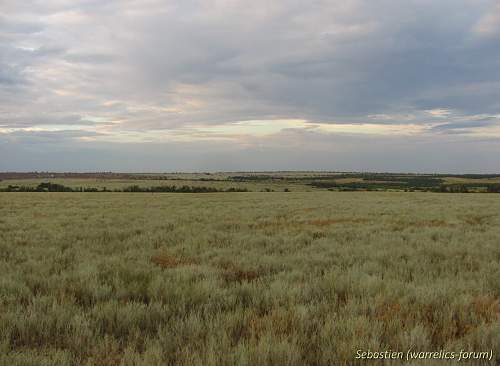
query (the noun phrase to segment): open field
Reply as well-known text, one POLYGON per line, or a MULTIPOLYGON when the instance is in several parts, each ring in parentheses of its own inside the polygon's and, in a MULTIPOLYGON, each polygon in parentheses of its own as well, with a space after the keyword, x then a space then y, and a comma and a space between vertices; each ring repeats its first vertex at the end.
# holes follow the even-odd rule
MULTIPOLYGON (((466 365, 496 365, 500 360, 500 201, 496 194, 462 194, 316 191, 310 192, 171 194, 85 193, 0 193, 0 365, 371 365, 384 363, 355 359, 356 350, 405 350, 493 351, 493 361, 460 361, 466 365)), ((445 360, 404 363, 422 365, 445 365, 445 360)), ((385 364, 404 364, 395 360, 385 364)))
POLYGON ((500 174, 466 175, 410 174, 405 173, 317 172, 233 172, 205 173, 159 173, 155 174, 137 173, 45 173, 0 173, 0 191, 25 191, 36 190, 45 191, 47 187, 37 187, 41 184, 56 184, 61 190, 92 191, 128 191, 132 186, 144 191, 165 187, 192 187, 198 189, 224 191, 229 190, 241 190, 254 192, 277 191, 307 192, 314 191, 418 191, 462 193, 472 192, 500 193, 500 174))

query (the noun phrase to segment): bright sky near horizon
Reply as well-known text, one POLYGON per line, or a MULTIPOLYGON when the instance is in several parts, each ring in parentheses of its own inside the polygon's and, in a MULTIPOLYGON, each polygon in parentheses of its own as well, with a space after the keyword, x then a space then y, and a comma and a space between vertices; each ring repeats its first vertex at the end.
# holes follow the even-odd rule
POLYGON ((492 0, 395 0, 265 1, 63 0, 28 1, 2 0, 0 4, 0 170, 105 171, 287 170, 347 170, 475 173, 500 171, 500 2, 492 0))

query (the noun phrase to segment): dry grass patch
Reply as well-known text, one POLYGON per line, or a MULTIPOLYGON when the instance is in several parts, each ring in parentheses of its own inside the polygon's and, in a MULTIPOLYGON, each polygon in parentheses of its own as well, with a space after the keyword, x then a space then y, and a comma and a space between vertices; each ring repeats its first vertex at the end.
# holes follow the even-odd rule
POLYGON ((192 258, 186 257, 180 257, 165 253, 161 253, 163 254, 158 254, 151 257, 150 261, 155 264, 163 268, 173 268, 185 265, 193 265, 198 264, 198 261, 192 258))
POLYGON ((295 227, 300 228, 298 227, 311 226, 321 227, 339 224, 360 224, 368 222, 370 220, 363 218, 336 218, 334 219, 318 219, 306 220, 302 221, 296 220, 287 221, 285 220, 269 221, 265 221, 254 224, 250 224, 249 227, 253 229, 264 229, 272 227, 276 228, 295 227))
POLYGON ((476 296, 472 302, 472 311, 479 317, 483 319, 488 323, 495 321, 500 321, 500 300, 488 295, 486 296, 476 296))
POLYGON ((245 282, 249 282, 253 281, 257 279, 261 276, 257 271, 244 269, 237 265, 228 261, 224 261, 219 263, 218 267, 222 270, 222 275, 223 279, 227 282, 236 282, 240 283, 245 282))
POLYGON ((401 306, 399 303, 395 302, 385 302, 376 306, 374 314, 376 319, 378 320, 385 321, 390 321, 390 320, 400 316, 401 314, 401 306))
POLYGON ((443 220, 435 219, 431 220, 429 220, 419 221, 414 223, 410 223, 409 226, 418 227, 453 227, 454 225, 443 220))
POLYGON ((491 218, 495 216, 496 215, 469 215, 465 217, 464 218, 465 223, 466 223, 470 225, 482 225, 487 224, 489 223, 491 218))
POLYGON ((369 220, 362 218, 340 218, 336 219, 323 219, 309 220, 305 222, 306 224, 314 226, 319 226, 319 227, 332 225, 339 224, 359 224, 367 222, 369 220))
POLYGON ((444 220, 438 219, 433 219, 429 220, 425 220, 409 222, 407 221, 398 220, 392 223, 392 231, 401 231, 406 230, 410 228, 450 228, 456 227, 456 224, 448 222, 444 220))
POLYGON ((288 310, 282 310, 274 309, 271 311, 261 315, 262 314, 253 313, 247 320, 246 325, 248 328, 252 338, 259 339, 264 334, 269 333, 276 337, 286 337, 294 333, 294 330, 298 327, 300 320, 295 312, 288 310))

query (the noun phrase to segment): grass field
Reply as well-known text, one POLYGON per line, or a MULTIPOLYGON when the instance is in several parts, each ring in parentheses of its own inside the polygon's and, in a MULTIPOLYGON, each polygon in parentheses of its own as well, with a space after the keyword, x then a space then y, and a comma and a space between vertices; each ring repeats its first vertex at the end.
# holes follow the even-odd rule
POLYGON ((496 174, 476 175, 446 175, 424 174, 390 173, 373 173, 353 172, 349 173, 331 172, 247 172, 193 173, 160 173, 156 174, 124 173, 48 173, 4 173, 0 172, 0 192, 5 191, 9 192, 36 190, 38 185, 50 183, 63 186, 73 190, 82 191, 86 190, 95 191, 125 191, 132 186, 148 189, 168 186, 202 188, 223 191, 229 189, 256 192, 281 192, 285 191, 300 192, 323 191, 417 191, 467 193, 500 193, 500 175, 496 174))
MULTIPOLYGON (((493 351, 493 360, 460 361, 466 365, 497 365, 500 361, 500 196, 493 194, 463 194, 317 191, 310 192, 171 194, 83 193, 0 193, 0 365, 403 365, 403 361, 373 361, 356 359, 356 351, 405 351, 493 351)), ((411 365, 445 365, 446 360, 419 361, 411 365)))

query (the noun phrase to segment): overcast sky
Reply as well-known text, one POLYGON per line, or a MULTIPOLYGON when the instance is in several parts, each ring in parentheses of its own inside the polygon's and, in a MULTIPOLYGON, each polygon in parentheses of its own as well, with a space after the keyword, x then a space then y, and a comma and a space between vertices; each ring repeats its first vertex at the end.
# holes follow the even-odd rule
POLYGON ((278 1, 42 0, 38 1, 0 0, 0 170, 121 171, 312 170, 435 172, 500 172, 500 3, 495 0, 382 0, 278 1))

